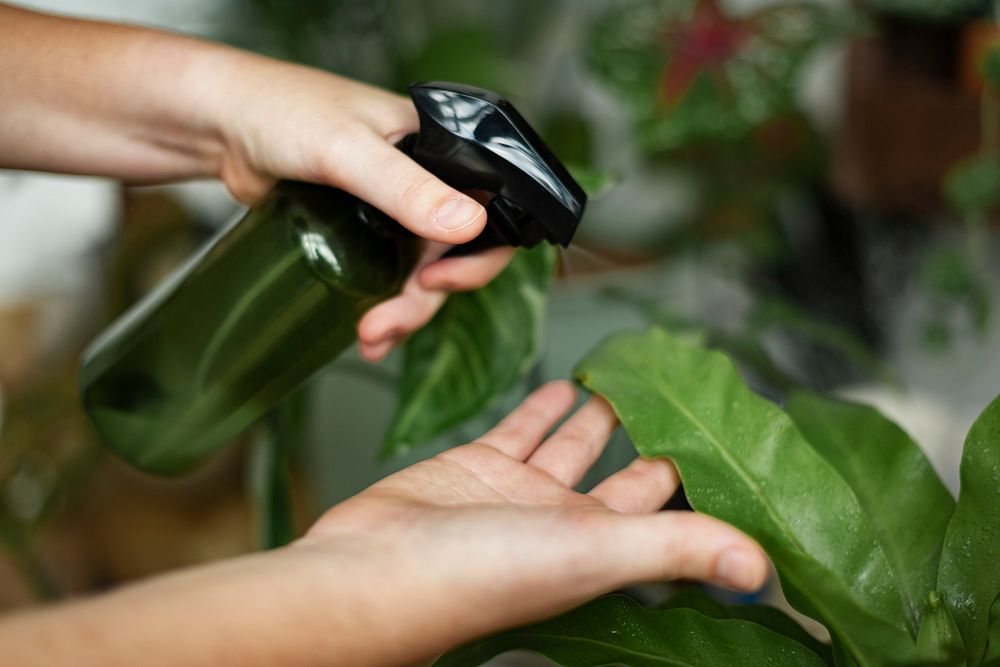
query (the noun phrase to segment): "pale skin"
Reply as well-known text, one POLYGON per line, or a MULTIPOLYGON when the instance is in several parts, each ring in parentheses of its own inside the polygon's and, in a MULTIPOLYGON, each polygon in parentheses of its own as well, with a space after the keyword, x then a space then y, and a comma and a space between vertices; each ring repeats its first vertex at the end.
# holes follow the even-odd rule
POLYGON ((372 362, 382 359, 395 344, 430 320, 450 291, 473 289, 487 283, 509 262, 513 249, 501 248, 470 257, 438 259, 450 245, 475 239, 486 223, 485 209, 476 201, 444 184, 393 147, 395 142, 420 127, 414 107, 405 97, 328 73, 185 37, 127 26, 59 18, 0 5, 0 167, 115 177, 133 185, 203 178, 220 178, 235 198, 247 204, 259 199, 279 177, 331 185, 362 197, 428 241, 424 259, 399 296, 372 309, 359 324, 360 353, 372 362))
MULTIPOLYGON (((500 629, 551 616, 599 594, 635 582, 689 577, 749 591, 763 584, 767 559, 754 541, 724 523, 695 513, 659 511, 678 484, 677 472, 668 461, 638 459, 585 494, 573 489, 597 458, 618 422, 606 401, 594 396, 557 428, 577 398, 572 384, 559 381, 542 387, 484 437, 401 471, 329 510, 302 538, 285 548, 179 572, 80 601, 19 612, 0 620, 0 665, 404 665, 428 660, 452 646, 500 629)), ((416 116, 407 99, 339 77, 175 35, 127 27, 49 17, 0 5, 0 166, 109 176, 142 183, 216 177, 239 199, 252 203, 279 177, 337 185, 371 202, 429 241, 426 263, 412 276, 402 294, 369 311, 358 327, 363 355, 375 361, 431 317, 449 292, 487 283, 509 260, 509 251, 435 261, 445 247, 474 238, 486 222, 482 207, 428 174, 391 147, 395 140, 416 128, 416 116)))

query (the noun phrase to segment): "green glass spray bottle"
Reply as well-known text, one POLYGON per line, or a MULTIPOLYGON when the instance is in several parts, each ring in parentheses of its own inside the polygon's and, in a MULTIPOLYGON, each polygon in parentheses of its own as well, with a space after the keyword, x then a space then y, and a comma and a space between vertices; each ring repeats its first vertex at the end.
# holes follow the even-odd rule
MULTIPOLYGON (((84 406, 105 443, 136 467, 153 473, 178 473, 198 465, 353 343, 358 318, 373 305, 397 293, 416 263, 421 242, 387 216, 343 191, 328 187, 281 181, 264 200, 224 230, 159 286, 98 336, 83 356, 80 379, 84 406)), ((530 246, 543 240, 568 246, 587 202, 582 190, 513 107, 493 92, 461 85, 435 82, 415 84, 409 88, 420 119, 420 132, 404 139, 398 147, 453 188, 490 193, 487 228, 474 241, 454 249, 469 253, 497 245, 530 246)))

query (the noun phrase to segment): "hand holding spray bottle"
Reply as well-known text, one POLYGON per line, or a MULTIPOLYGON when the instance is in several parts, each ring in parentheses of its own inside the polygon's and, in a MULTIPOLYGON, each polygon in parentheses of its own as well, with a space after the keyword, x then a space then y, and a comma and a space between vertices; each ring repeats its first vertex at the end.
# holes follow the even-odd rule
MULTIPOLYGON (((105 442, 133 465, 153 473, 178 473, 193 467, 237 435, 354 342, 358 318, 371 307, 397 293, 417 263, 421 241, 378 210, 347 193, 331 187, 284 181, 278 184, 265 199, 217 235, 158 287, 99 335, 84 354, 80 377, 84 406, 105 442)), ((458 84, 430 82, 409 87, 420 121, 420 131, 403 139, 397 147, 454 189, 489 193, 487 228, 476 239, 452 250, 464 254, 502 245, 532 246, 544 240, 567 247, 586 206, 585 193, 509 102, 492 92, 458 84)))

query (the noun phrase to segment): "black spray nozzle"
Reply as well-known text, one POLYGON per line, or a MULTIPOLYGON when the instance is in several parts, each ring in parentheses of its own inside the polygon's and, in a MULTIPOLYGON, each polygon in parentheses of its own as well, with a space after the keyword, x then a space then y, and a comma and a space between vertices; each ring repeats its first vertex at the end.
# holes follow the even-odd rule
POLYGON ((493 196, 486 206, 488 217, 487 227, 477 239, 460 247, 466 252, 501 245, 532 246, 543 240, 568 246, 581 219, 586 202, 585 193, 534 131, 509 102, 495 93, 480 88, 445 82, 419 82, 408 87, 420 119, 420 131, 403 139, 399 147, 425 168, 457 190, 485 192, 493 196))

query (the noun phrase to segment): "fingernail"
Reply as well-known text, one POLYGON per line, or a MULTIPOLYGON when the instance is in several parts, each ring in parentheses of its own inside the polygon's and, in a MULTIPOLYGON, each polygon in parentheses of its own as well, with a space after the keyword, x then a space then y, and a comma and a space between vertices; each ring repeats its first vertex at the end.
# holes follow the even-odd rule
POLYGON ((455 197, 449 200, 439 207, 434 215, 435 224, 446 231, 457 231, 468 227, 478 219, 483 208, 469 199, 455 197))
POLYGON ((716 565, 715 580, 722 585, 743 590, 751 590, 758 587, 758 579, 755 572, 758 568, 758 559, 756 555, 744 549, 730 549, 721 554, 716 565))

